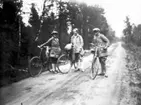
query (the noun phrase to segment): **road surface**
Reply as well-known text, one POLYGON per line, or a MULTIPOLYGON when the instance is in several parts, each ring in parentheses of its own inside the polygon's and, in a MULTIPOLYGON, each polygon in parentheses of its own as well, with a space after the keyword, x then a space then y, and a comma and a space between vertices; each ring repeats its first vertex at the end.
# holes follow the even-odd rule
POLYGON ((102 76, 97 76, 95 80, 91 80, 90 73, 90 68, 92 59, 92 55, 86 56, 83 60, 83 66, 85 70, 84 72, 76 72, 72 71, 71 73, 67 74, 53 74, 45 72, 40 75, 39 77, 33 78, 31 77, 8 86, 0 89, 1 95, 1 105, 120 105, 121 98, 121 87, 122 83, 123 73, 126 68, 125 67, 125 59, 124 59, 126 54, 124 49, 122 47, 120 41, 119 43, 112 44, 108 50, 109 52, 109 56, 107 60, 107 70, 108 78, 106 78, 102 76))

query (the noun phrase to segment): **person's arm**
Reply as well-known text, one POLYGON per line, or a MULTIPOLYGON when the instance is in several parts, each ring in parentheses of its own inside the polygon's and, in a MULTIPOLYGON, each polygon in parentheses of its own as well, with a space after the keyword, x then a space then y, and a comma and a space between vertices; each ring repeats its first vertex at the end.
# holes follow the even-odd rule
POLYGON ((73 42, 73 36, 71 36, 71 38, 70 42, 72 45, 72 47, 74 43, 73 42))
POLYGON ((70 43, 74 42, 73 41, 73 36, 71 36, 70 43))
POLYGON ((84 46, 84 42, 82 36, 80 35, 81 44, 82 48, 84 46))
POLYGON ((44 43, 39 46, 42 47, 46 45, 52 41, 53 37, 52 36, 49 40, 44 43))
POLYGON ((104 48, 108 48, 110 44, 110 42, 108 38, 106 36, 102 35, 101 36, 102 40, 106 43, 106 47, 104 48))

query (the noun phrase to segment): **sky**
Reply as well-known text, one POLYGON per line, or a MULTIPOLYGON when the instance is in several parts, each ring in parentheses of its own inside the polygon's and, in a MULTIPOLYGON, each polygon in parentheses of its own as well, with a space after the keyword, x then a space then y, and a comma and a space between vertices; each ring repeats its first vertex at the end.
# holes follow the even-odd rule
MULTIPOLYGON (((131 21, 131 23, 134 23, 136 25, 141 24, 141 0, 75 0, 79 2, 84 2, 89 5, 98 5, 103 8, 104 8, 105 12, 105 16, 108 22, 108 23, 116 33, 116 36, 121 37, 122 35, 122 30, 123 30, 125 26, 124 21, 126 17, 126 16, 130 16, 129 17, 131 21)), ((30 7, 29 5, 33 2, 37 5, 37 7, 36 5, 38 12, 39 10, 39 16, 41 13, 42 9, 42 5, 44 0, 23 0, 24 2, 24 6, 23 8, 25 12, 29 12, 30 11, 30 7)), ((27 24, 28 24, 27 19, 28 21, 29 15, 28 13, 28 17, 26 13, 26 15, 23 15, 23 21, 27 24)))
POLYGON ((41 13, 43 6, 43 0, 23 0, 23 4, 22 11, 26 13, 24 14, 22 14, 23 19, 22 20, 25 24, 25 26, 30 26, 30 24, 28 22, 30 16, 31 8, 30 10, 31 6, 31 3, 33 3, 37 6, 35 6, 37 10, 39 15, 41 15, 41 13))
POLYGON ((82 1, 88 4, 89 5, 98 5, 102 7, 103 9, 104 7, 105 12, 105 16, 108 22, 108 23, 116 33, 116 36, 121 37, 122 35, 122 30, 123 30, 125 26, 124 21, 127 15, 128 16, 129 16, 131 23, 134 23, 136 25, 141 24, 141 0, 85 0, 87 1, 82 0, 78 0, 76 1, 82 2, 82 1))

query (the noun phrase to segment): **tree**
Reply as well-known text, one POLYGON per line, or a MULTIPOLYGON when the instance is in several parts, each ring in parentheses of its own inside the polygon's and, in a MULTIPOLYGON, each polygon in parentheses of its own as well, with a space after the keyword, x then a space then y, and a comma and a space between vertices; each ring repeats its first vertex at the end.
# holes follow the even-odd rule
MULTIPOLYGON (((36 30, 39 30, 37 34, 37 39, 40 39, 40 41, 38 42, 42 43, 49 39, 52 30, 57 30, 59 33, 60 44, 62 49, 64 48, 64 45, 68 43, 71 35, 67 33, 68 29, 68 21, 72 27, 72 29, 74 28, 78 28, 80 33, 82 36, 84 40, 84 48, 88 48, 89 38, 89 32, 91 32, 93 28, 97 27, 101 29, 103 34, 107 35, 109 30, 109 27, 106 19, 104 16, 104 9, 98 6, 88 6, 87 4, 83 3, 72 2, 68 2, 60 0, 54 0, 56 1, 48 0, 44 0, 43 7, 42 15, 39 18, 40 23, 39 27, 37 27, 38 25, 37 19, 34 17, 36 19, 33 19, 33 12, 32 14, 29 21, 32 26, 32 34, 34 34, 35 34, 36 30), (53 11, 54 8, 57 11, 53 11)), ((32 12, 35 11, 34 14, 36 14, 38 18, 38 16, 35 10, 34 6, 32 6, 31 10, 32 12)), ((32 35, 34 36, 36 35, 32 35)))
POLYGON ((125 35, 126 42, 131 42, 132 40, 132 26, 130 22, 130 19, 127 15, 126 17, 125 24, 126 26, 124 30, 123 31, 124 37, 125 35))
POLYGON ((1 51, 1 66, 4 71, 4 69, 6 64, 8 63, 14 66, 15 65, 19 62, 17 62, 18 58, 19 48, 18 43, 19 45, 19 38, 18 34, 19 30, 18 31, 19 27, 19 18, 20 16, 18 15, 20 8, 20 2, 19 4, 18 0, 12 0, 14 1, 8 0, 3 1, 5 0, 2 1, 3 6, 0 10, 0 30, 1 28, 0 32, 1 48, 0 47, 1 51))
POLYGON ((139 26, 134 26, 133 29, 133 36, 132 37, 133 43, 139 46, 141 46, 141 24, 137 25, 139 26))
POLYGON ((29 43, 25 45, 29 45, 25 47, 29 48, 28 49, 28 51, 29 55, 33 55, 31 56, 36 55, 38 55, 39 52, 37 50, 37 44, 39 44, 35 41, 36 37, 39 37, 38 33, 39 35, 40 33, 39 34, 40 26, 41 22, 39 16, 35 7, 35 5, 36 4, 32 3, 30 16, 29 20, 29 24, 31 25, 30 29, 29 27, 25 28, 23 27, 24 32, 23 36, 25 39, 26 43, 29 43), (25 31, 26 32, 26 28, 29 32, 28 33, 25 33, 25 31))

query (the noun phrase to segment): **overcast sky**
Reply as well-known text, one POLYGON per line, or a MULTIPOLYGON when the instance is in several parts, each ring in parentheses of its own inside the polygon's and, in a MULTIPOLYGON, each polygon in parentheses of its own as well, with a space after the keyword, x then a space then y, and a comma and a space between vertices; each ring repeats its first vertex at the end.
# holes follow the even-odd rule
MULTIPOLYGON (((97 4, 104 8, 105 10, 105 15, 108 21, 109 25, 111 25, 111 26, 116 32, 116 36, 120 36, 119 37, 122 35, 122 31, 125 25, 124 22, 126 16, 129 16, 130 20, 131 18, 131 23, 135 23, 136 25, 141 24, 141 0, 85 0, 86 3, 90 5, 94 5, 97 4)), ((79 1, 85 1, 83 0, 76 0, 79 1)))
MULTIPOLYGON (((107 19, 109 25, 111 25, 111 26, 116 32, 116 36, 120 36, 119 37, 122 35, 122 31, 124 27, 124 21, 126 16, 129 16, 131 20, 131 23, 135 23, 136 25, 141 24, 141 0, 77 0, 75 1, 82 2, 82 1, 88 4, 89 5, 98 5, 105 9, 105 15, 107 19)), ((45 0, 23 0, 24 2, 24 9, 23 7, 24 11, 30 12, 30 8, 29 4, 31 4, 33 2, 37 5, 39 13, 41 13, 43 1, 45 0)), ((26 24, 28 24, 27 21, 29 17, 26 15, 23 20, 26 24)))

